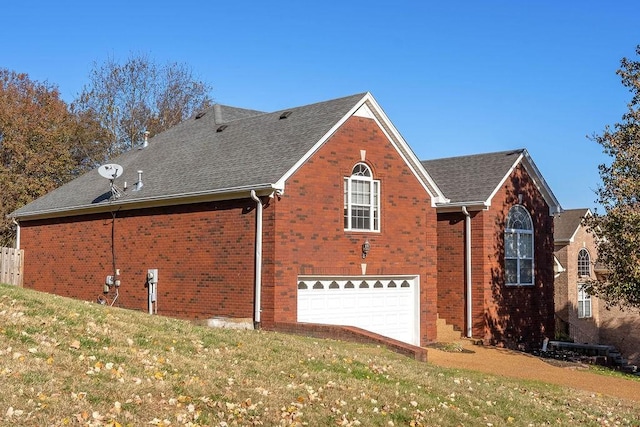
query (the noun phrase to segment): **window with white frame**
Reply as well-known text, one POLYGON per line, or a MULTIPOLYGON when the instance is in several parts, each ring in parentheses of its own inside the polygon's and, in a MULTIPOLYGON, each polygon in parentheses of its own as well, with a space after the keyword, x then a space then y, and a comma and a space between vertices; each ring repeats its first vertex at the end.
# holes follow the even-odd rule
POLYGON ((505 227, 505 237, 504 241, 505 249, 505 277, 507 285, 533 285, 534 279, 534 254, 533 225, 531 217, 525 208, 521 205, 515 205, 509 211, 505 227))
POLYGON ((584 284, 578 284, 578 295, 577 302, 578 314, 578 318, 588 318, 592 317, 592 310, 591 295, 587 293, 586 289, 584 284))
POLYGON ((578 254, 578 263, 577 267, 578 271, 578 277, 589 277, 591 274, 591 265, 589 252, 585 248, 581 248, 578 254))
POLYGON ((351 176, 344 178, 344 230, 373 231, 380 231, 380 180, 374 180, 369 166, 364 163, 357 163, 352 170, 351 176))

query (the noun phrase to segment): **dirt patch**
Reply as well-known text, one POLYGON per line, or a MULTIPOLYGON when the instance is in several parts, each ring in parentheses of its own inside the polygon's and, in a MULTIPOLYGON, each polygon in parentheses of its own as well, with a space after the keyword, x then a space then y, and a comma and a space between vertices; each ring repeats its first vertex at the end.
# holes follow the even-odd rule
POLYGON ((511 350, 473 344, 471 341, 463 340, 455 343, 438 344, 428 347, 428 363, 443 367, 467 369, 501 376, 546 382, 576 389, 640 402, 640 381, 630 378, 609 377, 588 371, 588 366, 584 364, 537 357, 529 354, 511 350))

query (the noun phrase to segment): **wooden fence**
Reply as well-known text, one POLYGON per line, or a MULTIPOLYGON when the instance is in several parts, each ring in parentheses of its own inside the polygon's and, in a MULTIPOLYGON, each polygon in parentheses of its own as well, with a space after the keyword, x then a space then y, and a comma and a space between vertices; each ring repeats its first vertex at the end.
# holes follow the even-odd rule
POLYGON ((0 283, 3 283, 18 286, 23 286, 23 269, 24 251, 12 248, 0 247, 0 283))

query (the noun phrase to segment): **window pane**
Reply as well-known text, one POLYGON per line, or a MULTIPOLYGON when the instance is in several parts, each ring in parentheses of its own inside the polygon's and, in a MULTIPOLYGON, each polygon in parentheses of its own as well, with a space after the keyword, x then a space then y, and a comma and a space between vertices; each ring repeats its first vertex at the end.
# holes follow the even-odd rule
POLYGON ((529 258, 527 259, 533 258, 533 234, 519 234, 519 254, 521 258, 529 258))
POLYGON ((344 181, 343 196, 344 202, 343 202, 345 207, 347 206, 348 202, 348 182, 349 182, 347 178, 345 178, 344 181))
POLYGON ((363 163, 359 163, 352 169, 352 176, 344 178, 344 221, 344 228, 347 230, 356 230, 379 231, 380 227, 380 182, 371 179, 371 171, 367 165, 363 163))
POLYGON ((532 225, 530 217, 528 213, 524 207, 520 205, 516 205, 510 209, 507 220, 506 227, 510 229, 532 230, 532 225))
POLYGON ((371 173, 369 169, 365 164, 359 163, 354 167, 352 171, 352 175, 357 176, 371 176, 371 173))
POLYGON ((505 233, 505 256, 508 258, 516 258, 518 254, 517 251, 516 242, 517 242, 515 233, 505 233))
POLYGON ((589 254, 586 249, 581 249, 578 255, 578 276, 590 276, 590 258, 589 254))
POLYGON ((578 317, 582 318, 583 317, 591 317, 592 313, 591 296, 586 292, 584 288, 584 284, 578 284, 578 317))
POLYGON ((372 205, 373 210, 374 226, 373 226, 376 231, 380 229, 379 222, 379 207, 380 209, 379 200, 380 200, 379 195, 379 181, 373 181, 373 207, 372 205))
POLYGON ((578 317, 581 318, 585 317, 584 310, 584 302, 582 301, 578 301, 577 307, 578 309, 578 317))
POLYGON ((344 178, 344 187, 343 191, 344 199, 344 227, 345 229, 349 228, 348 207, 349 199, 348 195, 349 189, 349 180, 348 178, 344 178))
POLYGON ((517 283, 517 260, 513 259, 509 259, 505 260, 505 273, 506 283, 512 284, 517 283))
POLYGON ((363 181, 352 181, 352 194, 353 192, 352 203, 355 204, 364 205, 368 205, 371 203, 370 194, 370 183, 363 181))
POLYGON ((533 264, 532 260, 528 259, 520 259, 520 284, 533 284, 533 264))
POLYGON ((352 207, 351 211, 352 217, 351 223, 352 229, 362 229, 366 230, 370 229, 370 209, 367 207, 352 207))

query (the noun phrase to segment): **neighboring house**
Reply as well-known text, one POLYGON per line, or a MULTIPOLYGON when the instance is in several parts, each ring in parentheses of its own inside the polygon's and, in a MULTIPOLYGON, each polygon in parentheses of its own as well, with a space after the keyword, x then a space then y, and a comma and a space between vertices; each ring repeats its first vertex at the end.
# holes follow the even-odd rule
POLYGON ((545 337, 554 338, 553 263, 553 216, 561 211, 561 207, 526 150, 517 150, 425 161, 422 163, 449 201, 437 204, 438 220, 438 316, 466 336, 480 338, 486 343, 524 348, 541 344, 545 337))
MULTIPOLYGON (((104 283, 119 272, 118 306, 182 318, 242 321, 269 329, 299 321, 356 326, 412 344, 423 345, 436 339, 437 222, 434 204, 445 200, 402 137, 370 94, 361 94, 268 114, 218 105, 150 139, 146 147, 132 150, 113 160, 125 172, 114 180, 122 195, 114 199, 108 182, 95 169, 12 213, 19 222, 21 245, 25 252, 25 287, 91 301, 101 297, 104 283), (147 286, 147 273, 156 268, 157 285, 147 286)), ((111 302, 116 289, 111 286, 107 299, 111 302)))
POLYGON ((421 163, 371 95, 367 93, 270 113, 218 105, 150 139, 147 144, 112 160, 125 171, 110 182, 99 175, 112 173, 118 166, 103 165, 12 213, 19 222, 19 240, 25 252, 24 286, 93 302, 106 296, 106 303, 150 312, 170 316, 285 330, 310 324, 351 325, 420 347, 437 340, 437 315, 464 331, 465 313, 464 211, 471 216, 472 320, 471 334, 490 343, 509 345, 529 340, 536 345, 553 330, 553 252, 551 215, 560 208, 525 150, 421 163), (504 253, 505 238, 511 250, 504 253))
POLYGON ((566 210, 555 219, 554 237, 555 243, 555 255, 557 262, 555 286, 556 335, 560 339, 568 339, 578 343, 614 345, 629 361, 636 364, 640 363, 640 313, 638 309, 621 309, 617 307, 607 307, 605 302, 594 296, 590 296, 582 286, 588 281, 596 278, 605 272, 597 268, 597 252, 596 237, 583 225, 583 219, 593 214, 588 208, 566 210))

